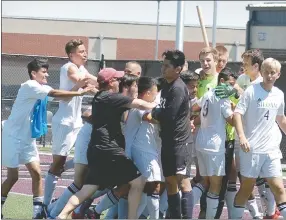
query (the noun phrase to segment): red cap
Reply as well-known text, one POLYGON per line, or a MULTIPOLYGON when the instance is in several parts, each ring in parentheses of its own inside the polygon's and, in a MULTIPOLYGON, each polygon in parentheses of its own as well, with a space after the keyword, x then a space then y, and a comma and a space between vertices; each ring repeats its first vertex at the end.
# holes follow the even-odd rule
POLYGON ((97 81, 100 82, 108 82, 110 79, 115 78, 120 78, 124 76, 124 71, 117 71, 113 68, 105 68, 101 70, 98 74, 97 81))

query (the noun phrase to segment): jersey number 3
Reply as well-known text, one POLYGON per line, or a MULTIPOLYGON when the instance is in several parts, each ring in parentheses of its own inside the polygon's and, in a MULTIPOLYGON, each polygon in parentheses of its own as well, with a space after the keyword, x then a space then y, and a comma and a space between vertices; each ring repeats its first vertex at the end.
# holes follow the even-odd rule
POLYGON ((264 116, 266 119, 267 121, 269 118, 269 109, 265 114, 264 116))
POLYGON ((202 115, 203 115, 205 118, 208 114, 209 100, 206 100, 205 105, 204 103, 202 115))

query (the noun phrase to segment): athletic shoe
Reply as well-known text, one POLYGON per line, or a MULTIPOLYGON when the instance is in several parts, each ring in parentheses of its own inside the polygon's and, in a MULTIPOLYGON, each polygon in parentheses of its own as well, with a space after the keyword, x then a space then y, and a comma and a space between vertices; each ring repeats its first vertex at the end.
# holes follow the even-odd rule
POLYGON ((73 211, 71 216, 73 220, 74 219, 84 219, 85 216, 80 213, 76 213, 73 211))

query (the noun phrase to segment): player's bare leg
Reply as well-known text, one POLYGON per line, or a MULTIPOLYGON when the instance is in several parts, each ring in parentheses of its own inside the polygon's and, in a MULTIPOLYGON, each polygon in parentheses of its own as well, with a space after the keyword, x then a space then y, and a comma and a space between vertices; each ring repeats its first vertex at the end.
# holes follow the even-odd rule
POLYGON ((42 214, 43 202, 43 196, 41 172, 40 166, 40 162, 39 161, 36 161, 26 164, 26 166, 31 176, 32 180, 32 184, 33 202, 33 218, 40 218, 42 214))
POLYGON ((59 214, 66 204, 71 196, 81 189, 84 183, 85 177, 86 179, 87 169, 87 165, 83 164, 76 163, 74 166, 75 171, 74 174, 74 182, 68 187, 67 187, 63 193, 57 201, 53 203, 48 206, 48 213, 49 211, 51 217, 55 217, 59 214))
POLYGON ((66 205, 58 217, 60 219, 66 219, 77 206, 87 199, 92 196, 99 187, 96 185, 84 185, 80 191, 79 191, 71 197, 66 205))
POLYGON ((273 194, 278 208, 281 214, 285 219, 286 217, 286 192, 284 188, 283 179, 280 177, 274 177, 272 178, 267 178, 267 181, 271 190, 273 194))
POLYGON ((234 208, 232 212, 231 217, 233 219, 241 219, 244 212, 245 206, 249 197, 251 194, 255 185, 256 181, 256 179, 254 178, 249 178, 241 176, 241 185, 239 190, 237 194, 236 195, 234 202, 234 208))
POLYGON ((45 180, 45 185, 44 200, 44 204, 48 206, 50 203, 56 186, 58 179, 61 175, 64 170, 64 165, 66 161, 67 156, 53 155, 53 161, 47 174, 45 180))
POLYGON ((142 193, 145 185, 145 179, 142 177, 144 176, 139 176, 139 177, 135 179, 128 183, 131 185, 128 196, 128 219, 136 219, 137 217, 137 212, 139 204, 141 200, 142 193))
MULTIPOLYGON (((11 189, 18 180, 18 168, 7 168, 7 177, 5 181, 1 184, 1 206, 2 212, 3 210, 3 206, 11 189)), ((1 218, 3 218, 3 212, 1 214, 1 218)))

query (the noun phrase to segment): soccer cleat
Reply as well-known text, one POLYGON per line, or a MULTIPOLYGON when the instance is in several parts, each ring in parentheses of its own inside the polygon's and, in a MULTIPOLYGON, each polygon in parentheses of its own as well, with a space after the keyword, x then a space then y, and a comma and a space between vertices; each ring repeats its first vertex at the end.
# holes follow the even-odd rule
POLYGON ((84 219, 85 216, 80 213, 76 213, 73 211, 71 216, 73 220, 74 219, 84 219))
POLYGON ((269 216, 267 215, 262 218, 264 219, 279 219, 280 217, 280 215, 279 214, 275 212, 273 215, 269 216))
POLYGON ((101 214, 99 214, 94 210, 88 209, 85 214, 85 219, 100 219, 101 214))

